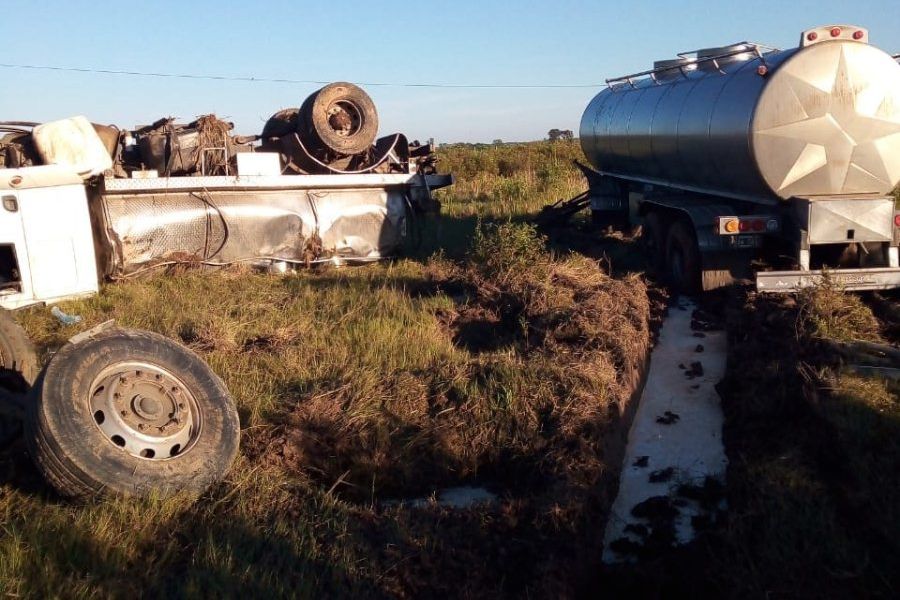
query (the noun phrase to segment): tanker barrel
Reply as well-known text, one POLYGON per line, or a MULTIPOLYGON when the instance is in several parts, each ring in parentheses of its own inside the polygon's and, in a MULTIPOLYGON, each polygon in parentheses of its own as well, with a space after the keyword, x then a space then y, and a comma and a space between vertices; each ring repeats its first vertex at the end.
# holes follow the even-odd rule
POLYGON ((781 51, 748 42, 679 54, 675 60, 658 61, 651 70, 606 81, 609 86, 593 98, 581 118, 580 139, 586 158, 602 173, 630 180, 768 204, 799 196, 890 193, 900 179, 900 65, 891 55, 869 44, 866 31, 844 25, 806 31, 799 47, 781 51))

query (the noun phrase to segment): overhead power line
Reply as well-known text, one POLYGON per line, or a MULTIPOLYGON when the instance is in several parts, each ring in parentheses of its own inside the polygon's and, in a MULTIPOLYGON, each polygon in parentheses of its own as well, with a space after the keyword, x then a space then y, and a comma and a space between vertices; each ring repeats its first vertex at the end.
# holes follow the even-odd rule
MULTIPOLYGON (((77 67, 67 67, 44 65, 0 63, 0 68, 31 70, 40 70, 112 75, 165 78, 261 83, 272 83, 326 85, 332 81, 307 80, 284 78, 277 78, 242 76, 208 75, 185 73, 169 73, 77 67)), ((406 83, 384 82, 362 82, 357 85, 375 87, 440 88, 488 89, 549 89, 572 88, 590 88, 605 87, 605 84, 594 83, 590 84, 465 84, 443 83, 406 83)))

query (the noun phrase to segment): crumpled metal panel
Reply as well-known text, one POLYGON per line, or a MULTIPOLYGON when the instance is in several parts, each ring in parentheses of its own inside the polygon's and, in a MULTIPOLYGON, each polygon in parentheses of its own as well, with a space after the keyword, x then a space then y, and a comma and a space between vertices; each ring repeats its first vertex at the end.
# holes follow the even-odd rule
POLYGON ((402 190, 380 189, 312 190, 192 191, 115 194, 106 193, 101 198, 112 255, 107 274, 113 276, 127 274, 157 263, 170 262, 200 262, 217 265, 264 259, 303 263, 331 260, 372 260, 392 254, 401 246, 406 230, 407 206, 402 190))

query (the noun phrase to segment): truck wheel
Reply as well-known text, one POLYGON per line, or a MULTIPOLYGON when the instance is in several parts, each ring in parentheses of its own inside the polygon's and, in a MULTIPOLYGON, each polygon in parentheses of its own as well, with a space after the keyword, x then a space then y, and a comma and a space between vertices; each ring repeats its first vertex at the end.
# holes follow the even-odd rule
POLYGON ((33 459, 49 483, 63 496, 82 499, 103 495, 147 496, 150 492, 199 494, 224 476, 236 456, 239 442, 239 423, 235 406, 223 382, 196 354, 173 341, 154 333, 121 329, 111 329, 64 346, 53 358, 36 382, 26 424, 26 441, 33 459))
POLYGON ((337 82, 325 86, 307 98, 300 110, 300 125, 306 133, 312 135, 324 148, 341 155, 354 155, 367 150, 375 140, 378 127, 378 118, 375 106, 370 97, 360 87, 344 82, 337 82))
POLYGON ((641 229, 640 242, 648 259, 651 269, 658 273, 662 273, 665 263, 665 230, 660 213, 655 211, 649 213, 644 217, 641 229))
POLYGON ((27 391, 36 378, 39 371, 37 357, 33 346, 23 329, 17 324, 10 313, 5 310, 0 310, 0 386, 12 392, 23 392, 27 391))
POLYGON ((700 291, 701 265, 699 251, 694 232, 690 225, 685 220, 677 220, 669 229, 666 245, 666 278, 674 291, 686 294, 694 294, 700 291))
POLYGON ((23 329, 18 325, 8 311, 0 309, 0 448, 5 446, 20 435, 22 430, 23 396, 30 388, 38 373, 38 362, 34 348, 23 329))
POLYGON ((261 135, 262 138, 266 139, 274 137, 279 138, 297 132, 299 108, 288 108, 278 112, 268 119, 264 126, 261 135))

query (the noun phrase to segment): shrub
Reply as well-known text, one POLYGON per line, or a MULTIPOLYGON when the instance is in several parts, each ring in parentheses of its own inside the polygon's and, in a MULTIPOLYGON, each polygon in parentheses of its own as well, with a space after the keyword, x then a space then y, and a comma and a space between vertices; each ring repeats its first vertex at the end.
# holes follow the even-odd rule
POLYGON ((548 259, 545 237, 541 235, 533 224, 507 222, 499 224, 478 224, 472 241, 469 257, 476 269, 489 278, 505 278, 509 275, 519 273, 536 268, 548 259))

